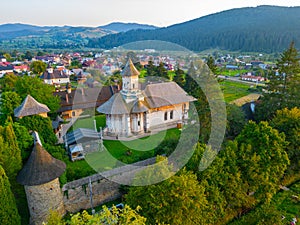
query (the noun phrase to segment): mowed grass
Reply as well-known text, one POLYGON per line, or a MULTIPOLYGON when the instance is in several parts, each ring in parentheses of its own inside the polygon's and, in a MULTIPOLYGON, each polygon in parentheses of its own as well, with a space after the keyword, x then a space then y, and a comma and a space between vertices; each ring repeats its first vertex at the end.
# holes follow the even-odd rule
POLYGON ((238 69, 236 70, 222 70, 220 73, 220 75, 229 76, 236 76, 238 74, 240 75, 248 72, 248 70, 242 69, 238 69))
POLYGON ((227 80, 223 80, 223 81, 219 83, 222 91, 223 91, 225 101, 228 103, 235 100, 245 96, 251 93, 249 90, 250 86, 249 84, 248 84, 237 82, 227 80))
POLYGON ((179 140, 181 133, 179 129, 174 128, 166 131, 162 131, 156 134, 143 138, 130 141, 108 140, 104 140, 103 145, 104 143, 105 148, 101 151, 91 153, 86 156, 86 160, 97 172, 108 170, 124 164, 129 164, 133 163, 150 158, 155 156, 155 148, 161 144, 161 142, 168 139, 168 137, 175 137, 179 140))
POLYGON ((83 128, 92 129, 94 130, 94 120, 96 120, 96 126, 98 131, 99 131, 101 126, 102 128, 106 126, 106 120, 105 115, 96 115, 98 116, 94 116, 86 118, 79 118, 75 123, 70 130, 75 130, 79 128, 83 128))

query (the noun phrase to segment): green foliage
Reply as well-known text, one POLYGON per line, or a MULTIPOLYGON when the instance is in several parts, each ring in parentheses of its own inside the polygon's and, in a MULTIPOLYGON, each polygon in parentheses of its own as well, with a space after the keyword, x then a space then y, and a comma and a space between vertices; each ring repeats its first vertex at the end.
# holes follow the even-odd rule
MULTIPOLYGON (((0 218, 1 224, 10 225, 17 225, 21 224, 20 216, 19 216, 15 201, 14 196, 10 188, 10 184, 4 170, 0 164, 0 200, 1 204, 0 211, 0 218)), ((0 136, 0 140, 1 142, 1 138, 0 136)))
MULTIPOLYGON (((204 189, 198 182, 195 175, 190 172, 183 171, 178 175, 176 175, 160 183, 147 186, 141 186, 131 187, 128 194, 125 196, 126 202, 132 207, 136 207, 140 206, 142 209, 141 214, 147 218, 149 224, 164 223, 175 225, 179 225, 184 224, 188 225, 201 224, 207 224, 207 218, 206 214, 207 206, 207 202, 204 193, 204 189)), ((159 170, 155 169, 147 169, 147 172, 143 171, 141 175, 145 179, 151 179, 158 176, 163 178, 168 177, 171 169, 167 164, 167 162, 162 161, 159 170)))
POLYGON ((88 46, 108 49, 128 43, 144 40, 160 40, 175 43, 194 51, 202 51, 208 49, 224 49, 233 51, 248 52, 276 52, 281 51, 292 39, 299 43, 300 32, 294 27, 298 28, 299 14, 299 8, 292 8, 269 6, 261 6, 254 8, 250 7, 246 8, 230 10, 193 20, 188 22, 160 29, 144 31, 136 30, 105 36, 104 37, 90 40, 88 46))
POLYGON ((6 74, 5 76, 0 79, 0 84, 2 92, 13 91, 15 86, 16 81, 17 83, 18 77, 16 75, 12 74, 6 74))
POLYGON ((25 126, 23 126, 16 122, 15 121, 12 125, 15 133, 17 142, 19 147, 21 151, 22 161, 26 160, 29 156, 31 152, 33 144, 33 138, 29 133, 25 126))
POLYGON ((116 84, 120 86, 121 88, 122 84, 122 77, 120 73, 121 72, 117 72, 115 73, 111 76, 109 76, 105 82, 105 85, 116 85, 116 84))
POLYGON ((185 77, 185 83, 184 90, 190 95, 198 99, 194 103, 195 105, 199 116, 200 130, 200 138, 201 142, 206 143, 209 138, 211 126, 211 113, 209 105, 207 98, 204 93, 199 84, 200 83, 197 83, 195 79, 197 75, 202 73, 202 68, 197 68, 197 71, 193 62, 191 62, 189 69, 186 76, 185 77))
POLYGON ((14 112, 14 109, 18 107, 21 103, 21 99, 17 93, 15 92, 3 92, 1 96, 0 109, 0 113, 2 113, 1 118, 2 125, 7 118, 8 117, 13 116, 14 112))
POLYGON ((299 199, 295 198, 294 195, 299 197, 300 189, 300 185, 299 181, 289 187, 290 191, 281 191, 276 194, 272 199, 271 204, 263 204, 257 207, 239 219, 232 222, 230 225, 242 225, 247 224, 251 225, 262 224, 266 225, 273 224, 283 225, 288 224, 293 220, 291 219, 298 217, 298 213, 300 209, 299 199), (281 217, 284 216, 284 218, 281 217))
POLYGON ((154 66, 153 61, 150 60, 148 63, 146 70, 147 68, 147 76, 156 76, 157 75, 156 71, 156 67, 154 66))
POLYGON ((9 122, 6 126, 2 127, 0 125, 0 165, 2 166, 10 180, 13 181, 15 180, 17 173, 22 167, 21 151, 20 151, 13 128, 12 124, 9 122))
POLYGON ((234 104, 227 104, 227 128, 226 135, 229 137, 235 137, 241 132, 243 128, 246 123, 246 118, 245 114, 241 108, 234 104))
POLYGON ((289 170, 290 173, 298 173, 295 171, 298 171, 300 167, 300 109, 298 108, 289 109, 285 108, 286 109, 278 110, 276 113, 274 117, 270 122, 270 125, 276 129, 280 132, 283 132, 285 135, 287 143, 288 142, 286 147, 291 163, 289 170))
POLYGON ((82 65, 79 60, 73 60, 71 63, 70 68, 68 69, 81 68, 82 68, 82 65))
POLYGON ((277 64, 278 74, 274 71, 270 71, 268 77, 270 81, 267 90, 268 92, 264 94, 262 101, 257 108, 257 114, 256 118, 258 121, 265 120, 269 120, 275 115, 276 111, 287 107, 290 109, 294 107, 300 107, 300 100, 299 102, 300 94, 299 88, 300 84, 300 68, 299 57, 298 52, 294 45, 294 41, 289 45, 288 49, 283 52, 278 60, 277 64))
POLYGON ((214 75, 217 75, 218 69, 217 65, 215 63, 215 58, 214 60, 213 56, 209 56, 207 60, 207 64, 211 71, 214 75))
POLYGON ((42 73, 46 71, 47 65, 47 64, 43 62, 38 60, 39 61, 35 61, 30 64, 30 69, 33 73, 37 75, 41 75, 42 73))
POLYGON ((179 86, 183 88, 185 85, 185 74, 183 70, 179 68, 179 65, 175 71, 175 76, 173 77, 173 81, 177 83, 179 86))
POLYGON ((125 205, 123 209, 119 209, 114 206, 109 209, 105 206, 103 206, 102 210, 98 213, 94 215, 90 215, 85 209, 83 212, 72 215, 71 216, 70 220, 66 221, 62 220, 58 214, 58 213, 52 211, 49 216, 46 225, 145 225, 146 219, 138 214, 141 209, 138 207, 134 210, 127 205, 125 205))
POLYGON ((254 192, 254 196, 259 200, 269 202, 274 194, 275 194, 279 184, 280 179, 282 178, 289 164, 289 160, 285 149, 286 143, 284 134, 281 134, 276 130, 269 126, 267 122, 261 122, 258 124, 253 123, 255 122, 250 121, 236 138, 236 141, 238 145, 237 157, 239 158, 238 165, 242 174, 242 180, 248 184, 248 193, 254 192))
POLYGON ((54 144, 56 144, 57 140, 57 138, 52 129, 52 123, 49 117, 45 118, 38 115, 34 115, 32 116, 27 116, 22 118, 18 121, 22 126, 26 127, 28 131, 37 131, 45 143, 54 144))
POLYGON ((15 90, 19 96, 23 99, 25 99, 28 94, 30 95, 39 102, 47 105, 51 111, 51 112, 55 112, 59 109, 60 105, 60 101, 59 97, 57 97, 53 96, 54 88, 53 86, 44 83, 41 79, 37 77, 24 76, 19 78, 18 79, 15 84, 15 90))
POLYGON ((168 74, 168 72, 163 63, 164 62, 160 62, 158 67, 156 69, 156 76, 162 77, 169 80, 170 78, 168 74))

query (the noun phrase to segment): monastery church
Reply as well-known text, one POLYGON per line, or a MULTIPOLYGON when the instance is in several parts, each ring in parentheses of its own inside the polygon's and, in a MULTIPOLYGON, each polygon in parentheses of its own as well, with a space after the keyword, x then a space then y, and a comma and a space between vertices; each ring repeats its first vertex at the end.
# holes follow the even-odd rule
POLYGON ((142 91, 139 84, 139 72, 135 67, 130 58, 125 67, 121 73, 122 77, 122 89, 120 92, 116 93, 106 102, 97 108, 97 111, 106 115, 106 127, 104 130, 104 135, 117 136, 124 136, 126 137, 149 132, 153 129, 159 128, 166 129, 172 125, 180 127, 188 118, 189 102, 196 100, 187 94, 181 87, 174 82, 148 83, 142 91))

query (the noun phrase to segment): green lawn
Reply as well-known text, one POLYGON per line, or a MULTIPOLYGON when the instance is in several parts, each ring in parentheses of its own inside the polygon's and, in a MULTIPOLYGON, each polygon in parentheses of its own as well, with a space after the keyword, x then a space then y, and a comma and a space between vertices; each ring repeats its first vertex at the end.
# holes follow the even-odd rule
POLYGON ((164 141, 169 139, 167 138, 175 138, 179 140, 181 132, 179 129, 174 128, 166 131, 162 131, 156 134, 143 138, 130 141, 110 140, 104 140, 103 143, 105 147, 103 151, 99 151, 86 155, 85 160, 83 160, 72 162, 68 159, 66 160, 67 168, 67 180, 69 181, 77 179, 97 173, 95 171, 101 172, 103 171, 112 169, 118 166, 123 165, 121 163, 128 164, 147 159, 155 156, 155 148, 160 145, 164 141))
POLYGON ((223 80, 223 81, 219 83, 222 91, 223 91, 224 97, 226 102, 230 102, 237 99, 245 96, 251 93, 249 90, 250 86, 249 84, 248 84, 237 82, 227 80, 223 80))
POLYGON ((106 126, 106 122, 105 115, 96 115, 98 116, 94 116, 86 118, 78 119, 75 123, 70 130, 75 130, 79 128, 86 128, 95 130, 94 129, 94 121, 96 118, 96 125, 99 132, 100 127, 102 127, 102 128, 106 126))
POLYGON ((239 69, 235 70, 222 70, 220 73, 220 75, 229 76, 234 76, 238 74, 240 74, 240 75, 248 72, 248 70, 242 69, 239 69))

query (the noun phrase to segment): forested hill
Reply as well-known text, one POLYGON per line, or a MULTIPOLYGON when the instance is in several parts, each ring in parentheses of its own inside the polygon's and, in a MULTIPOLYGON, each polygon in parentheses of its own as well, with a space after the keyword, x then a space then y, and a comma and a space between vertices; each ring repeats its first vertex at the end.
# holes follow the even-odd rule
POLYGON ((300 7, 259 6, 257 7, 251 7, 229 10, 199 18, 194 20, 160 29, 152 30, 136 30, 118 34, 108 35, 101 38, 92 39, 88 42, 89 47, 98 47, 107 49, 135 41, 146 40, 162 40, 176 43, 194 51, 199 51, 216 48, 233 51, 270 52, 279 52, 286 48, 293 39, 296 43, 296 47, 300 48, 300 7))

